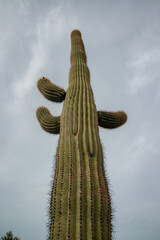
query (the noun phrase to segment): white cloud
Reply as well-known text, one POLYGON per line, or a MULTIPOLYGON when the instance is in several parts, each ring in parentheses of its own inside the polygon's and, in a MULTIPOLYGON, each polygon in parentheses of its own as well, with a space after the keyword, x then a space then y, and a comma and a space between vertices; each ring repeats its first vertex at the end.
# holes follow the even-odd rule
POLYGON ((44 49, 43 45, 40 40, 32 47, 32 57, 27 70, 22 78, 22 79, 17 82, 14 83, 14 89, 18 97, 23 97, 33 86, 35 82, 34 80, 37 78, 38 73, 40 69, 43 65, 45 62, 45 58, 46 58, 44 49))
POLYGON ((128 84, 130 92, 133 93, 137 93, 141 88, 154 81, 157 80, 157 77, 160 73, 159 67, 160 61, 160 49, 154 47, 149 49, 147 48, 143 50, 138 50, 140 49, 135 50, 130 59, 127 65, 129 69, 131 77, 132 78, 128 80, 128 84))
POLYGON ((35 42, 31 45, 31 58, 26 71, 23 75, 22 78, 13 84, 13 88, 18 98, 19 97, 23 97, 26 93, 30 91, 35 83, 35 79, 37 79, 37 75, 38 76, 41 69, 45 64, 46 62, 46 54, 50 39, 49 36, 50 31, 51 33, 52 20, 54 23, 54 30, 56 27, 56 30, 60 30, 62 25, 61 22, 62 22, 61 15, 58 18, 58 16, 60 12, 60 8, 58 7, 46 14, 46 16, 43 16, 42 21, 37 23, 34 29, 32 29, 32 32, 35 31, 36 38, 35 42))
POLYGON ((21 79, 20 79, 13 83, 13 88, 17 97, 22 97, 32 89, 32 88, 35 84, 35 79, 37 79, 40 75, 41 68, 47 64, 47 55, 46 53, 50 52, 50 48, 54 49, 54 43, 59 41, 62 37, 62 35, 64 35, 68 28, 70 28, 73 23, 76 23, 76 19, 74 17, 70 19, 69 17, 69 22, 66 22, 66 18, 69 10, 71 12, 71 8, 70 4, 61 4, 49 10, 45 15, 41 16, 41 18, 38 18, 37 23, 34 27, 27 32, 26 35, 35 33, 35 37, 36 39, 33 44, 32 42, 31 49, 31 57, 27 67, 26 72, 22 75, 21 79))

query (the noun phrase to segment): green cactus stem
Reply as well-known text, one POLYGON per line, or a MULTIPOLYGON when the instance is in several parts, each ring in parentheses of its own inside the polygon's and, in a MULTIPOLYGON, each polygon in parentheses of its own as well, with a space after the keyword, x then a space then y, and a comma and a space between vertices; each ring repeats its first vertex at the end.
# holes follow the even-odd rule
POLYGON ((127 114, 125 112, 121 111, 113 112, 100 111, 96 112, 98 113, 98 120, 99 126, 102 126, 100 127, 111 129, 119 127, 124 124, 127 120, 127 114))
POLYGON ((54 133, 60 133, 56 156, 56 165, 51 193, 50 209, 49 240, 112 240, 112 215, 111 200, 109 192, 108 181, 105 175, 103 160, 103 153, 99 135, 99 125, 106 128, 112 128, 120 126, 127 120, 125 112, 110 113, 101 111, 97 112, 93 94, 90 83, 90 75, 87 63, 87 59, 83 42, 81 37, 81 33, 75 29, 71 34, 71 54, 70 58, 71 64, 69 75, 69 85, 66 92, 53 84, 45 78, 39 79, 38 88, 47 99, 57 102, 57 98, 64 101, 61 116, 56 118, 50 115, 50 113, 46 108, 42 107, 37 110, 37 117, 43 129, 46 131, 54 133))
POLYGON ((45 107, 39 107, 36 112, 36 115, 39 122, 42 128, 46 131, 53 134, 59 134, 60 132, 60 117, 55 117, 50 114, 49 110, 45 107))
POLYGON ((39 79, 37 83, 37 86, 39 90, 43 95, 46 98, 51 101, 57 102, 61 102, 64 101, 66 93, 65 93, 64 89, 61 88, 52 83, 51 82, 51 81, 44 77, 43 77, 39 79))

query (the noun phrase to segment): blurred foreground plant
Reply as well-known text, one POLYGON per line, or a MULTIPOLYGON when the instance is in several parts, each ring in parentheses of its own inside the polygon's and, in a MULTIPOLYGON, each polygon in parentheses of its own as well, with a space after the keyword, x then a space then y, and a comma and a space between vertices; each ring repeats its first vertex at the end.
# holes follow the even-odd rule
POLYGON ((20 238, 16 237, 14 237, 12 232, 11 231, 9 232, 7 232, 6 235, 7 236, 1 237, 1 240, 20 240, 20 238))

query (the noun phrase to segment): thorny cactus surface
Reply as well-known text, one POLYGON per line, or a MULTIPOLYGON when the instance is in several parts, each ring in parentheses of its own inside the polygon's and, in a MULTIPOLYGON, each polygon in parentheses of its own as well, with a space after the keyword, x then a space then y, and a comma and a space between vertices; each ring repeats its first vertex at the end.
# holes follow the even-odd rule
POLYGON ((104 170, 102 148, 99 136, 99 130, 98 125, 105 128, 115 128, 120 126, 126 122, 127 116, 123 111, 115 112, 109 112, 99 111, 97 112, 90 83, 90 75, 87 63, 84 45, 81 38, 81 34, 78 30, 74 30, 71 34, 71 66, 69 74, 69 86, 66 92, 59 87, 53 84, 46 78, 39 79, 38 83, 38 87, 41 93, 48 99, 55 102, 60 102, 64 101, 63 108, 61 116, 57 117, 52 116, 47 108, 43 107, 39 107, 36 112, 38 120, 45 131, 55 134, 60 134, 56 157, 56 166, 51 194, 50 210, 49 240, 110 240, 112 237, 112 220, 111 203, 107 181, 104 170))

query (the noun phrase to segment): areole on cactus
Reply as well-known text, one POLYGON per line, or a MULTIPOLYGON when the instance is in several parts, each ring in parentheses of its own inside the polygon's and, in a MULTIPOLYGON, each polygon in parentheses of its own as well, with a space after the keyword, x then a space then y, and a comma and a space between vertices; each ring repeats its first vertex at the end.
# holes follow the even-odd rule
POLYGON ((122 111, 114 112, 97 111, 90 83, 90 77, 84 45, 81 38, 81 34, 79 30, 74 30, 71 34, 71 54, 70 58, 71 64, 69 75, 69 85, 66 92, 61 88, 53 84, 45 77, 38 80, 38 87, 41 93, 48 99, 55 102, 61 102, 64 100, 62 113, 61 116, 55 117, 50 114, 49 110, 44 107, 38 108, 36 114, 42 128, 49 133, 60 134, 59 139, 56 156, 56 165, 53 184, 51 193, 50 208, 49 240, 112 240, 112 217, 111 202, 108 185, 108 181, 105 175, 104 169, 102 148, 99 136, 99 126, 110 129, 118 127, 124 124, 127 119, 126 113, 122 111))

